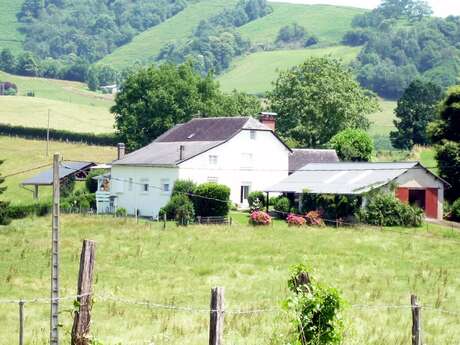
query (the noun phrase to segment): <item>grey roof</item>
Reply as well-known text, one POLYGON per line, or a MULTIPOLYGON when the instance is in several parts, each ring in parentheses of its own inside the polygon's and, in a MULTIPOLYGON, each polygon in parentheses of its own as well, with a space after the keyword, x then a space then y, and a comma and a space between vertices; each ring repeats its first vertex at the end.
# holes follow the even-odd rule
MULTIPOLYGON (((153 166, 174 166, 184 161, 209 150, 214 147, 226 142, 242 130, 251 130, 272 131, 267 127, 252 117, 219 117, 217 118, 196 118, 184 124, 177 125, 166 132, 150 144, 138 150, 126 155, 124 158, 113 162, 113 165, 130 165, 153 166), (180 159, 179 149, 180 145, 185 147, 183 159, 180 159)), ((277 138, 285 145, 278 137, 277 138)))
POLYGON ((335 150, 308 149, 293 149, 293 153, 289 157, 289 172, 291 173, 296 171, 302 168, 307 164, 312 163, 332 163, 339 162, 339 159, 335 150))
MULTIPOLYGON (((90 162, 66 161, 62 161, 59 170, 59 178, 62 179, 68 176, 76 173, 82 170, 85 170, 94 165, 94 163, 90 162)), ((52 185, 53 181, 53 170, 49 169, 40 173, 35 176, 25 180, 22 183, 22 185, 52 185)))
POLYGON ((419 167, 424 168, 417 162, 389 163, 360 163, 340 162, 338 163, 314 163, 308 164, 279 183, 267 189, 266 191, 273 192, 286 192, 301 193, 306 192, 316 194, 362 194, 374 188, 380 187, 389 183, 412 168, 419 167))

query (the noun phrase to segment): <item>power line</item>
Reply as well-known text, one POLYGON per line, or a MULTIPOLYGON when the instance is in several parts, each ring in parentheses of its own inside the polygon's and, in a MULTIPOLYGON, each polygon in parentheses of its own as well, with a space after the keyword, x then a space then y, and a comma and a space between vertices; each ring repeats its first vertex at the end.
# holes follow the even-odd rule
POLYGON ((42 165, 31 168, 24 170, 18 171, 4 176, 4 178, 7 178, 22 174, 33 171, 41 169, 52 165, 52 163, 48 163, 43 165, 42 165))

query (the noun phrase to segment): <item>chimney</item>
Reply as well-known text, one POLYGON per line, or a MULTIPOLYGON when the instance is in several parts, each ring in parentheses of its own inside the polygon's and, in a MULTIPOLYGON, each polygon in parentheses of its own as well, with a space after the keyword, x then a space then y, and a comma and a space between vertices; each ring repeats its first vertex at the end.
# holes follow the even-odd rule
POLYGON ((277 113, 267 112, 261 112, 260 114, 259 121, 263 124, 269 128, 273 131, 275 131, 276 125, 276 119, 277 113))
POLYGON ((184 158, 185 145, 184 147, 184 145, 180 145, 179 148, 179 159, 181 162, 184 158))
POLYGON ((118 160, 122 159, 125 155, 125 144, 123 143, 118 143, 117 146, 117 156, 118 160))

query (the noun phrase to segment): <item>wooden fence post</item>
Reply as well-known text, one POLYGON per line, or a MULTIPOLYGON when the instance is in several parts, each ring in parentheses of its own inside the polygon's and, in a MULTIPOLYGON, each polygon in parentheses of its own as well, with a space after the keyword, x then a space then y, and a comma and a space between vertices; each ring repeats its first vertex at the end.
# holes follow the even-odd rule
POLYGON ((80 260, 80 266, 78 280, 78 287, 77 291, 78 295, 77 300, 79 303, 78 310, 75 311, 71 337, 71 345, 90 345, 90 337, 89 339, 91 315, 90 315, 92 304, 92 295, 91 297, 94 271, 95 253, 95 241, 84 240, 83 243, 80 260))
POLYGON ((23 345, 24 343, 24 301, 20 300, 19 303, 19 345, 23 345))
POLYGON ((421 324, 421 308, 419 304, 417 302, 417 296, 413 295, 411 295, 411 299, 412 319, 412 345, 422 345, 421 324))
POLYGON ((223 345, 223 337, 224 315, 224 288, 221 287, 211 288, 210 319, 209 345, 223 345))

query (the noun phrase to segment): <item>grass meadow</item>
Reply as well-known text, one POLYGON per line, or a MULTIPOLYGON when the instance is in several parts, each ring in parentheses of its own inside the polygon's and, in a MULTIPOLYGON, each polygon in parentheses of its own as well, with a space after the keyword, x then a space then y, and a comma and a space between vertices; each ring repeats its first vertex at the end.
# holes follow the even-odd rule
POLYGON ((20 9, 22 5, 22 1, 14 1, 0 0, 0 51, 5 48, 9 48, 14 54, 22 52, 22 44, 23 36, 18 30, 20 26, 16 18, 16 14, 20 9))
MULTIPOLYGON (((169 222, 165 231, 160 224, 105 217, 68 215, 63 217, 61 231, 61 296, 73 296, 76 292, 76 282, 82 239, 92 239, 97 242, 94 291, 96 295, 92 318, 92 334, 103 344, 203 344, 207 342, 209 315, 205 310, 209 307, 210 287, 225 286, 226 308, 224 335, 225 343, 235 345, 285 344, 290 331, 288 316, 279 306, 288 295, 287 282, 290 266, 302 262, 311 264, 315 278, 340 290, 348 305, 343 313, 345 328, 344 344, 395 345, 410 344, 411 313, 409 306, 410 293, 416 293, 424 306, 431 307, 422 311, 424 342, 428 344, 457 345, 460 338, 460 315, 443 313, 442 310, 458 311, 460 304, 460 267, 458 263, 460 233, 434 226, 418 229, 305 229, 290 228, 283 222, 276 222, 273 227, 255 228, 248 226, 246 215, 238 214, 233 227, 205 226, 178 227, 169 222), (199 309, 195 311, 154 308, 126 302, 140 301, 199 309), (270 312, 255 314, 231 314, 232 310, 270 309, 270 312), (404 308, 362 307, 363 305, 378 306, 408 306, 404 308)), ((0 300, 49 296, 50 217, 20 220, 0 229, 0 300)), ((49 332, 49 304, 25 304, 25 344, 46 344, 49 332)), ((17 304, 5 304, 0 315, 0 344, 8 345, 17 342, 17 304)), ((72 320, 72 300, 61 302, 61 338, 64 344, 68 341, 72 320)))
MULTIPOLYGON (((116 158, 116 148, 109 147, 93 146, 82 144, 70 143, 51 141, 49 148, 50 156, 46 157, 46 142, 39 140, 31 140, 5 136, 0 136, 0 159, 5 161, 0 167, 0 174, 4 176, 47 164, 51 166, 37 170, 31 171, 7 178, 4 185, 8 187, 5 193, 0 196, 3 199, 9 200, 13 203, 29 202, 33 200, 32 192, 21 187, 20 183, 27 178, 31 177, 38 173, 51 167, 53 153, 58 152, 62 155, 65 160, 76 160, 102 162, 100 163, 110 162, 116 158)), ((50 197, 51 193, 51 187, 40 187, 40 199, 50 197)))

